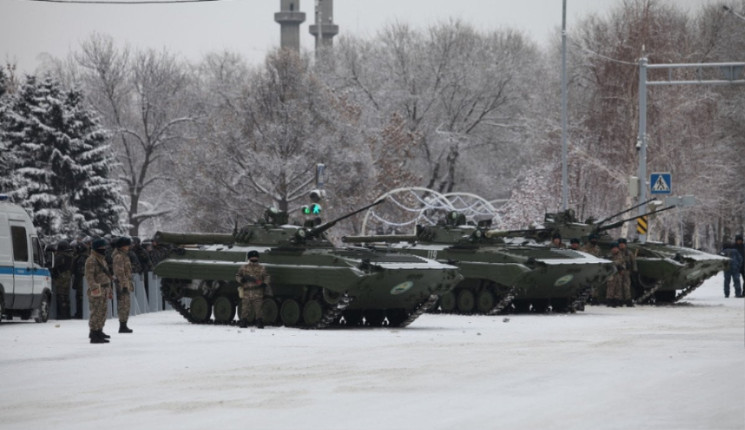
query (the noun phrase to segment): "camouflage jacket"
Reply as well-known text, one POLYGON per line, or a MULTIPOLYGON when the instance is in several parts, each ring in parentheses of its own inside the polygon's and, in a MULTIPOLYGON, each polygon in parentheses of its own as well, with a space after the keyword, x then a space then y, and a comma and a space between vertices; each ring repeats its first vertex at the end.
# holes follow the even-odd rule
POLYGON ((625 258, 624 257, 623 253, 619 251, 619 252, 615 254, 611 253, 610 255, 605 258, 613 262, 614 266, 619 273, 625 270, 626 270, 625 258))
POLYGON ((601 253, 601 251, 598 245, 593 245, 593 244, 589 242, 584 245, 584 246, 580 248, 580 251, 599 257, 601 253))
POLYGON ((134 288, 132 281, 132 268, 129 254, 124 252, 120 249, 116 249, 112 254, 113 264, 113 273, 119 289, 127 289, 133 292, 134 288))
POLYGON ((264 267, 264 266, 259 263, 254 263, 250 262, 240 267, 235 276, 235 278, 241 287, 248 288, 256 287, 262 284, 270 284, 270 276, 264 267))
POLYGON ((85 268, 85 280, 87 281, 89 289, 94 290, 103 287, 110 287, 111 279, 111 275, 105 260, 105 257, 96 252, 92 252, 86 261, 85 268))
POLYGON ((626 269, 636 273, 638 270, 637 266, 635 253, 628 248, 627 248, 619 252, 619 254, 622 254, 624 258, 625 264, 626 269))
POLYGON ((72 272, 73 268, 74 259, 73 254, 73 250, 68 250, 55 252, 54 257, 54 266, 51 272, 53 278, 57 277, 64 273, 70 274, 72 272))

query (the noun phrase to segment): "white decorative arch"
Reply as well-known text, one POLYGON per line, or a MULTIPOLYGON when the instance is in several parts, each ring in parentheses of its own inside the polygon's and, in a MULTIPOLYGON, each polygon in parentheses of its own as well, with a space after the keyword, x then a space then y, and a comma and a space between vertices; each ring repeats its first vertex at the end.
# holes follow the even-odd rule
POLYGON ((416 225, 433 225, 446 214, 454 209, 449 200, 442 193, 423 187, 404 187, 388 191, 377 199, 386 198, 385 202, 368 209, 364 217, 361 230, 362 235, 387 234, 411 234, 416 233, 416 225))

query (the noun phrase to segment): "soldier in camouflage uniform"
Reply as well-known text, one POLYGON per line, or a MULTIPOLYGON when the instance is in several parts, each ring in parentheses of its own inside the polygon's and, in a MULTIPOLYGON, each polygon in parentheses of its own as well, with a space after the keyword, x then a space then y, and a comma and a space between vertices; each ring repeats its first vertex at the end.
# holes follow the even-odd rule
POLYGON ((90 313, 89 324, 90 332, 89 337, 91 343, 107 343, 109 336, 102 331, 106 321, 107 302, 112 296, 112 290, 111 288, 112 276, 106 263, 105 258, 107 243, 105 239, 95 239, 92 245, 92 251, 85 264, 85 279, 88 285, 87 295, 89 302, 90 313))
POLYGON ((73 278, 72 287, 75 291, 76 310, 75 313, 74 318, 79 319, 83 318, 82 309, 83 311, 83 282, 85 274, 85 263, 90 254, 90 248, 92 240, 89 236, 81 239, 75 244, 74 249, 73 278))
POLYGON ((620 251, 618 242, 613 242, 611 245, 611 254, 604 258, 611 260, 616 268, 617 272, 610 276, 607 281, 606 300, 608 306, 617 307, 623 298, 622 287, 623 289, 623 276, 626 271, 625 266, 625 260, 623 255, 620 251))
POLYGON ((626 306, 630 307, 634 306, 631 294, 631 280, 632 274, 636 274, 638 272, 635 254, 631 250, 627 248, 627 240, 623 238, 618 239, 619 247, 619 253, 624 256, 625 266, 626 269, 623 275, 622 292, 623 296, 622 301, 626 306))
POLYGON ((73 266, 74 261, 73 252, 67 240, 60 240, 57 245, 54 255, 54 266, 51 271, 57 307, 57 319, 64 320, 70 319, 70 290, 73 266))
POLYGON ((134 331, 127 327, 127 323, 131 306, 131 294, 134 290, 134 286, 132 280, 132 268, 129 253, 129 249, 131 245, 131 238, 124 236, 118 239, 114 244, 114 250, 112 254, 114 280, 116 288, 117 300, 117 312, 120 324, 119 333, 131 333, 134 331))
POLYGON ((597 243, 598 241, 598 235, 595 233, 591 233, 589 236, 589 240, 584 246, 580 248, 581 251, 598 257, 600 256, 601 252, 600 248, 597 243))
POLYGON ((241 310, 239 318, 239 325, 244 328, 248 326, 248 321, 249 309, 253 308, 258 328, 263 328, 262 308, 264 296, 264 289, 269 286, 270 281, 270 277, 265 268, 258 262, 260 254, 256 251, 249 251, 247 255, 249 261, 246 265, 241 266, 235 276, 236 281, 239 283, 238 291, 241 298, 241 310))

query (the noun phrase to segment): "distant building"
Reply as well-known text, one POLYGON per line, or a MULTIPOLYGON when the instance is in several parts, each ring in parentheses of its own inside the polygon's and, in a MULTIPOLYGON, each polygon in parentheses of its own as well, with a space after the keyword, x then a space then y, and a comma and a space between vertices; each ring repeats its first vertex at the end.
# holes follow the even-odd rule
POLYGON ((300 12, 300 0, 280 0, 280 12, 275 13, 274 20, 281 25, 281 39, 280 46, 284 49, 290 49, 299 52, 300 48, 300 36, 299 27, 305 20, 305 13, 300 12))
POLYGON ((331 48, 333 44, 332 39, 339 31, 338 25, 335 25, 333 21, 333 0, 316 0, 315 20, 315 24, 310 26, 309 29, 310 34, 315 37, 315 49, 318 51, 323 48, 331 48))

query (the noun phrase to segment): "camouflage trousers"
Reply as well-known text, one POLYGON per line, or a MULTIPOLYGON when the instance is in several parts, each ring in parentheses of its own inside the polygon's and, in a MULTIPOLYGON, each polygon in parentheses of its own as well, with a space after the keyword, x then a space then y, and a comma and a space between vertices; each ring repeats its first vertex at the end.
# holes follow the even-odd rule
POLYGON ((66 319, 70 317, 70 284, 71 276, 69 272, 58 275, 58 277, 54 279, 53 284, 56 298, 57 308, 57 319, 66 319))
POLYGON ((107 304, 107 294, 104 294, 98 297, 94 297, 89 294, 88 293, 90 315, 89 320, 89 327, 91 331, 95 331, 102 330, 106 322, 107 304))
POLYGON ((621 280, 622 278, 621 292, 623 296, 620 300, 628 301, 632 300, 631 291, 631 271, 627 270, 622 273, 621 280))
POLYGON ((131 295, 129 289, 121 289, 117 288, 117 312, 119 321, 123 323, 127 323, 130 312, 131 304, 131 295))
POLYGON ((622 291, 621 293, 622 285, 621 274, 614 274, 608 279, 607 283, 606 296, 606 300, 618 300, 622 299, 622 291))
POLYGON ((241 305, 239 319, 249 319, 250 310, 252 308, 256 319, 261 319, 263 316, 262 311, 263 299, 264 297, 263 288, 258 289, 244 289, 243 299, 241 297, 241 305))

